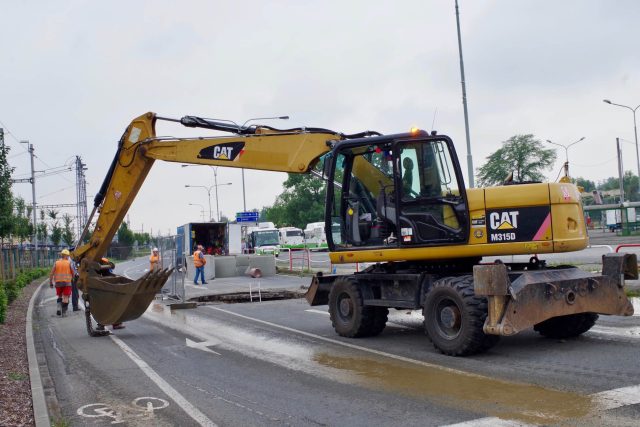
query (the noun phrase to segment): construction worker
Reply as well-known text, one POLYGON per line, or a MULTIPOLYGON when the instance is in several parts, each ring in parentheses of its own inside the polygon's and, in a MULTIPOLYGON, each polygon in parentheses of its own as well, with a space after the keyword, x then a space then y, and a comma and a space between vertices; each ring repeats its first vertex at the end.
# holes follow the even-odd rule
POLYGON ((70 257, 70 253, 67 249, 61 250, 61 258, 56 261, 50 273, 50 286, 52 289, 55 285, 57 298, 57 309, 56 314, 59 316, 65 316, 68 307, 69 299, 72 293, 72 283, 75 273, 70 257))
POLYGON ((203 285, 207 283, 204 276, 204 267, 206 263, 206 260, 203 253, 203 245, 197 245, 197 249, 193 255, 193 259, 195 270, 195 275, 194 282, 197 286, 198 282, 197 281, 199 276, 201 277, 203 285))
POLYGON ((152 253, 149 259, 150 263, 150 266, 149 271, 153 272, 160 269, 160 265, 159 263, 160 259, 159 255, 159 251, 157 247, 153 247, 152 253))

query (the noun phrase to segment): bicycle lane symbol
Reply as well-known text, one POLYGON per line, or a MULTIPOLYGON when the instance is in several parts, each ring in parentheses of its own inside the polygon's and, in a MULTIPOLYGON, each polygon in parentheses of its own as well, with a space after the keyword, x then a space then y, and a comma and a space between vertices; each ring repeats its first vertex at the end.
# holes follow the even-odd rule
POLYGON ((132 408, 125 408, 121 411, 116 410, 110 405, 102 403, 96 403, 84 405, 77 410, 78 415, 88 418, 109 418, 113 420, 109 424, 120 424, 125 422, 129 418, 152 418, 155 411, 169 407, 169 402, 163 399, 154 397, 140 397, 133 400, 131 403, 132 408))

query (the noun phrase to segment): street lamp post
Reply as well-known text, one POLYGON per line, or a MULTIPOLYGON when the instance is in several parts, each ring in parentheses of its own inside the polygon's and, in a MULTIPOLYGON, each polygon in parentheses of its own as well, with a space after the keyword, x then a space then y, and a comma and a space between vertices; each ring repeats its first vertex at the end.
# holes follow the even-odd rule
POLYGON ((463 110, 464 112, 465 130, 467 150, 467 162, 469 181, 469 187, 474 188, 473 162, 471 148, 468 113, 466 89, 462 48, 460 25, 458 1, 455 0, 455 5, 457 29, 457 33, 459 53, 460 70, 462 91, 463 110))
POLYGON ((211 197, 211 190, 214 186, 208 186, 210 187, 199 185, 185 185, 185 188, 204 188, 207 192, 208 196, 209 210, 209 220, 212 221, 211 197))
POLYGON ((214 183, 216 199, 216 206, 217 216, 218 216, 217 220, 220 221, 221 215, 219 208, 218 187, 221 186, 228 185, 232 185, 232 182, 220 184, 217 183, 217 167, 215 167, 211 166, 213 167, 211 167, 214 173, 214 183))
POLYGON ((201 209, 201 215, 203 223, 205 221, 204 212, 204 206, 202 204, 192 203, 187 204, 190 206, 199 206, 201 209))
POLYGON ((546 140, 547 143, 558 146, 564 148, 565 152, 565 162, 564 167, 565 173, 565 177, 569 178, 569 165, 568 152, 569 148, 585 139, 585 137, 581 137, 580 139, 567 145, 557 143, 553 142, 550 140, 546 140))
MULTIPOLYGON (((634 131, 636 150, 637 169, 638 175, 639 180, 640 178, 640 153, 638 143, 637 123, 636 120, 636 112, 640 106, 640 105, 636 106, 635 108, 625 105, 615 103, 607 99, 605 99, 602 101, 608 104, 625 108, 629 109, 633 114, 634 127, 634 131)), ((640 194, 640 187, 639 185, 638 190, 640 194)))

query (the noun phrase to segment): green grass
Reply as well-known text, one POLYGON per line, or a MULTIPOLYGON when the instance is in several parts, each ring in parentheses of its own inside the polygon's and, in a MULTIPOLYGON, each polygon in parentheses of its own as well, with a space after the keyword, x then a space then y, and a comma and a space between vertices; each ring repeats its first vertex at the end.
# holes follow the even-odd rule
POLYGON ((51 426, 54 427, 70 427, 71 425, 70 421, 64 418, 60 418, 56 419, 51 419, 51 426))
POLYGON ((28 375, 22 373, 10 372, 9 371, 8 378, 9 380, 16 381, 24 381, 28 379, 28 375))

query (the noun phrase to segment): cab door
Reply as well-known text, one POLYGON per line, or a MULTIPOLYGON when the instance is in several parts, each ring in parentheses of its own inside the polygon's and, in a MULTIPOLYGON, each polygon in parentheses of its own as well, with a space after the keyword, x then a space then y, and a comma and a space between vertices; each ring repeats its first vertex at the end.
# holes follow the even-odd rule
POLYGON ((425 140, 415 140, 397 141, 394 147, 396 174, 396 186, 398 205, 398 234, 401 246, 420 246, 442 244, 466 243, 469 235, 469 217, 465 191, 460 168, 451 140, 446 137, 436 137, 425 140))

